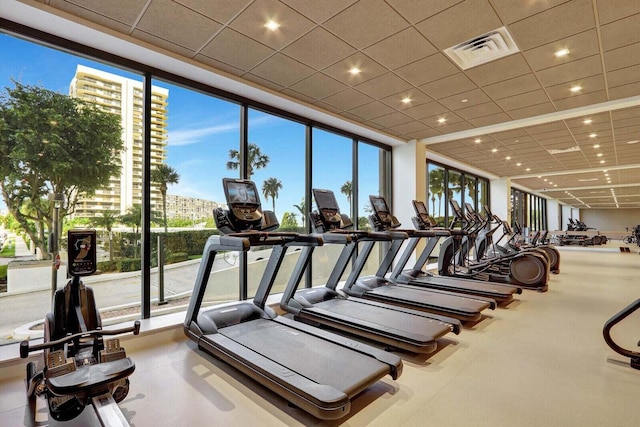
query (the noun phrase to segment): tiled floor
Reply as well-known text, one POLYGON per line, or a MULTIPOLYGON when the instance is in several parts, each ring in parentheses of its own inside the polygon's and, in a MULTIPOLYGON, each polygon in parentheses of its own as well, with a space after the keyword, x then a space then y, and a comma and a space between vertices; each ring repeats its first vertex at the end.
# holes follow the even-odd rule
MULTIPOLYGON (((234 425, 243 426, 271 425, 474 426, 510 427, 531 426, 640 426, 640 372, 607 361, 608 357, 621 359, 606 346, 602 337, 602 325, 612 315, 640 296, 640 258, 637 247, 629 254, 621 253, 611 244, 609 250, 562 248, 562 272, 551 279, 549 292, 526 291, 507 307, 490 312, 484 320, 443 342, 438 352, 428 357, 403 354, 404 372, 397 381, 386 377, 354 400, 350 415, 336 422, 321 422, 292 407, 279 397, 224 364, 205 355, 186 339, 180 326, 130 341, 124 344, 138 367, 131 378, 131 393, 120 405, 131 426, 156 426, 234 425)), ((35 425, 26 404, 23 381, 23 361, 0 367, 0 426, 49 425, 45 401, 39 398, 35 425)), ((616 339, 626 348, 635 348, 640 337, 640 312, 614 329, 616 339)), ((96 425, 89 407, 82 416, 65 425, 96 425)), ((341 361, 336 359, 336 369, 341 369, 341 361)))

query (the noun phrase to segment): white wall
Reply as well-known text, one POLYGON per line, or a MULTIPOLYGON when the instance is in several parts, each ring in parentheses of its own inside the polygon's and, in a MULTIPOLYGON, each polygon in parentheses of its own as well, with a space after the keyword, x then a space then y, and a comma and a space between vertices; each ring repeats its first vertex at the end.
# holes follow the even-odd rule
POLYGON ((631 231, 636 225, 640 224, 640 209, 580 209, 581 220, 588 226, 600 230, 621 231, 627 228, 631 231))
POLYGON ((393 177, 393 202, 392 211, 401 223, 403 228, 413 228, 411 219, 414 215, 414 211, 412 205, 412 200, 420 200, 425 201, 426 195, 426 154, 424 144, 420 144, 413 140, 402 146, 393 147, 392 163, 393 177))
POLYGON ((547 199, 546 203, 547 209, 547 230, 557 230, 562 229, 560 222, 560 213, 561 209, 560 205, 557 200, 553 199, 547 199))

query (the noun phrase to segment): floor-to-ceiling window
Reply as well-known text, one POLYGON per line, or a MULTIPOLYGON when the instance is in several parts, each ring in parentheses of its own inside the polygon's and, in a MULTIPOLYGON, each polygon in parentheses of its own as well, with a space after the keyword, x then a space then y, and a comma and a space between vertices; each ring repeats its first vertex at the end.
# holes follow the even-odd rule
MULTIPOLYGON (((253 180, 260 194, 263 210, 273 211, 280 224, 280 229, 288 231, 303 231, 300 207, 305 195, 305 126, 299 123, 257 110, 250 108, 248 112, 248 126, 247 179, 253 180)), ((272 248, 254 248, 248 253, 247 266, 248 297, 252 297, 255 293, 268 258, 272 248)), ((286 286, 288 277, 287 273, 291 271, 297 257, 297 248, 290 248, 281 267, 271 292, 282 292, 286 286)))
MULTIPOLYGON (((274 210, 283 230, 305 230, 311 203, 310 186, 333 189, 343 212, 351 216, 358 227, 366 227, 367 203, 354 198, 383 193, 390 188, 390 148, 336 130, 326 131, 302 117, 265 106, 254 109, 251 101, 206 85, 128 61, 120 67, 103 61, 119 61, 116 57, 59 39, 66 52, 81 51, 83 56, 70 54, 7 34, 0 34, 0 75, 4 80, 3 88, 14 88, 12 78, 22 84, 32 84, 65 97, 70 95, 113 115, 117 131, 114 141, 123 143, 124 150, 96 145, 105 135, 91 139, 95 156, 73 156, 74 168, 87 183, 89 174, 115 159, 122 169, 95 188, 78 187, 75 210, 69 209, 71 200, 49 202, 59 205, 61 229, 80 226, 98 229, 99 268, 105 275, 86 278, 86 283, 94 283, 98 304, 106 320, 109 312, 144 317, 180 307, 189 296, 206 237, 217 232, 213 219, 213 209, 226 207, 221 182, 222 176, 241 177, 241 171, 256 182, 264 208, 274 210), (268 160, 262 168, 252 163, 251 155, 254 145, 268 160), (123 273, 114 292, 104 279, 123 273), (105 159, 97 155, 102 149, 111 150, 105 159), (247 153, 248 163, 242 165, 241 153, 247 153), (100 60, 86 59, 90 53, 100 60), (142 254, 151 254, 149 263, 142 254), (144 308, 151 303, 150 314, 144 308)), ((26 281, 8 262, 25 247, 29 258, 46 257, 49 232, 53 229, 49 217, 35 214, 26 220, 35 233, 32 237, 22 230, 6 201, 0 202, 1 230, 10 235, 0 257, 0 329, 4 342, 24 337, 14 337, 15 328, 42 319, 51 306, 51 261, 45 261, 46 278, 26 281), (24 299, 33 310, 19 310, 14 298, 24 299), (24 289, 28 285, 44 289, 24 289)), ((252 296, 265 254, 257 250, 248 254, 228 253, 218 255, 213 271, 226 277, 207 289, 207 304, 252 296)), ((56 147, 55 131, 40 140, 43 149, 40 161, 57 158, 45 150, 56 147)), ((17 173, 2 162, 3 180, 15 185, 17 173)), ((315 271, 320 275, 327 253, 314 256, 315 271)), ((32 201, 23 201, 23 214, 32 209, 32 201)), ((56 120, 47 120, 47 127, 62 125, 56 120)), ((66 281, 62 272, 58 288, 66 281)), ((35 204, 48 200, 46 193, 35 204)), ((3 102, 9 94, 2 88, 3 102)), ((51 151, 58 156, 63 150, 51 151)))
MULTIPOLYGON (((353 139, 320 129, 314 128, 312 134, 312 176, 311 187, 315 189, 330 190, 334 194, 341 212, 350 217, 354 224, 357 224, 357 218, 353 218, 353 150, 354 144, 353 139)), ((312 260, 312 286, 325 284, 340 253, 344 248, 340 245, 330 244, 317 248, 314 252, 312 260)), ((312 211, 316 209, 315 200, 309 200, 312 211)), ((350 263, 342 277, 344 279, 350 270, 350 263)))

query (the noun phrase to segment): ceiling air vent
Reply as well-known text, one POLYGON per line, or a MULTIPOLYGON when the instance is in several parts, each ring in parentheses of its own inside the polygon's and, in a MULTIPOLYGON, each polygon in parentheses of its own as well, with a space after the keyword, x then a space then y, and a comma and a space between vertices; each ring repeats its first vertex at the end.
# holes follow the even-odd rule
POLYGON ((573 152, 580 151, 580 147, 578 146, 574 146, 564 149, 547 149, 548 153, 552 155, 561 154, 573 152))
POLYGON ((511 36, 505 27, 500 28, 489 32, 444 50, 445 53, 460 67, 464 70, 516 53, 519 50, 511 36))

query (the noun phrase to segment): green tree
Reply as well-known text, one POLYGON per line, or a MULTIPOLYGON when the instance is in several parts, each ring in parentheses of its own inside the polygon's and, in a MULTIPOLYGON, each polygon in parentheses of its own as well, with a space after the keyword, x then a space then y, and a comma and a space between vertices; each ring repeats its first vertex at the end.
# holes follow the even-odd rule
MULTIPOLYGON (((248 155, 247 176, 250 180, 253 175, 255 170, 265 168, 268 164, 270 160, 268 156, 263 154, 259 146, 253 143, 248 143, 248 155)), ((226 164, 227 170, 237 170, 240 165, 240 154, 238 150, 230 149, 229 152, 229 160, 226 164)))
POLYGON ((307 215, 306 210, 306 205, 304 197, 303 197, 300 203, 293 206, 300 212, 301 216, 302 225, 304 228, 305 224, 305 220, 307 215))
POLYGON ((163 206, 163 219, 166 234, 168 230, 167 223, 166 204, 167 184, 178 184, 180 176, 173 168, 165 164, 159 164, 151 173, 151 181, 159 184, 159 189, 161 193, 163 206))
POLYGON ((122 130, 119 116, 101 110, 96 105, 37 86, 26 85, 13 81, 15 87, 6 87, 0 97, 0 169, 2 176, 0 187, 7 208, 29 237, 42 252, 43 257, 47 257, 45 229, 52 230, 54 211, 54 205, 47 197, 49 193, 64 194, 66 201, 59 209, 59 220, 74 212, 79 199, 93 196, 96 190, 107 185, 110 177, 120 175, 120 153, 123 149, 122 130))
POLYGON ((346 181, 342 186, 340 190, 347 198, 347 199, 350 205, 351 204, 352 190, 352 182, 350 181, 346 181))
POLYGON ((266 201, 268 201, 270 197, 272 201, 272 209, 275 214, 275 201, 279 195, 279 190, 283 187, 281 182, 277 178, 271 177, 264 181, 262 188, 262 192, 265 197, 266 201))
POLYGON ((280 229, 287 230, 296 230, 298 225, 297 223, 296 214, 291 212, 284 212, 282 220, 280 224, 280 229))
POLYGON ((93 218, 91 222, 94 227, 104 228, 108 232, 109 240, 109 261, 113 263, 113 235, 112 230, 113 226, 120 220, 120 216, 114 211, 103 211, 100 215, 93 218))

